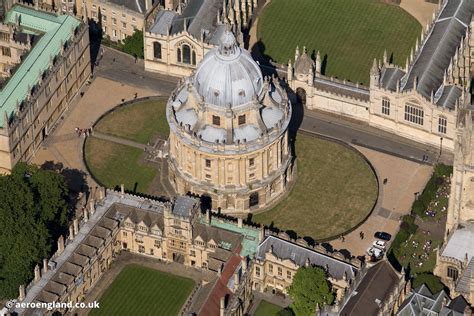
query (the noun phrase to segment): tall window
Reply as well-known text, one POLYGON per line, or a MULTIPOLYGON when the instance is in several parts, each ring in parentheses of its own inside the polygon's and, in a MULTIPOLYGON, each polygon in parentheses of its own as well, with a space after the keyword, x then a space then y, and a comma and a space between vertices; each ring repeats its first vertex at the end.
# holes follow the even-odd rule
POLYGON ((220 126, 220 117, 215 115, 212 116, 213 125, 220 126))
POLYGON ((406 103, 405 108, 405 119, 406 121, 420 125, 423 125, 424 121, 424 113, 423 109, 420 108, 406 103))
POLYGON ((445 117, 440 116, 438 122, 438 132, 444 134, 446 134, 447 130, 447 118, 445 117))
POLYGON ((196 54, 195 52, 190 45, 186 44, 181 44, 177 50, 177 61, 186 64, 190 64, 195 65, 196 63, 196 54))
POLYGON ((162 58, 161 51, 161 44, 158 42, 154 42, 153 44, 153 48, 154 58, 156 59, 160 59, 162 58))
POLYGON ((389 116, 390 114, 390 100, 386 98, 383 98, 382 101, 382 114, 387 115, 389 116))
POLYGON ((191 64, 191 50, 190 46, 185 44, 185 45, 182 46, 182 62, 186 64, 191 64))
POLYGON ((241 125, 245 124, 246 122, 246 118, 245 114, 243 115, 239 115, 238 118, 238 124, 241 125))
POLYGON ((205 163, 206 168, 211 168, 211 160, 207 159, 206 158, 205 163))
POLYGON ((458 270, 456 268, 452 267, 448 267, 447 270, 447 276, 455 281, 457 280, 458 276, 458 270))
POLYGON ((260 277, 260 267, 256 266, 255 269, 255 275, 258 277, 260 277))

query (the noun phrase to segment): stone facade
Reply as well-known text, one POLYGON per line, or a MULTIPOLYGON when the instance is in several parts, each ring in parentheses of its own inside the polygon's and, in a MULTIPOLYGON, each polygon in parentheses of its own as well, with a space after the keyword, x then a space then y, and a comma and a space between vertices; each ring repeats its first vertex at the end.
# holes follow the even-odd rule
POLYGON ((177 76, 188 76, 192 73, 208 51, 218 46, 220 37, 226 29, 231 29, 237 37, 239 44, 243 45, 243 32, 250 27, 252 14, 257 5, 257 0, 218 0, 206 1, 190 0, 185 2, 171 1, 165 1, 154 5, 153 9, 148 12, 145 23, 144 38, 145 70, 177 76))
POLYGON ((275 79, 271 82, 263 77, 258 66, 247 52, 237 46, 233 34, 228 32, 224 34, 220 48, 209 52, 194 75, 182 81, 169 100, 167 107, 167 118, 170 126, 169 151, 170 181, 180 195, 189 192, 201 195, 205 195, 211 199, 213 209, 219 208, 228 213, 247 212, 267 206, 285 192, 292 175, 292 158, 288 140, 288 126, 291 115, 291 108, 285 91, 275 79))
POLYGON ((16 32, 14 26, 10 25, 0 24, 0 78, 6 79, 11 76, 11 72, 15 66, 21 63, 21 59, 31 48, 31 39, 29 35, 21 32, 16 32))
POLYGON ((470 72, 474 64, 474 38, 472 33, 473 23, 471 19, 470 5, 469 1, 453 1, 447 0, 441 5, 432 22, 422 33, 404 68, 390 63, 386 51, 381 61, 375 60, 370 73, 370 81, 368 86, 327 77, 321 74, 321 57, 318 51, 314 62, 307 54, 305 48, 301 54, 296 48, 294 66, 290 60, 287 71, 289 85, 308 109, 324 111, 359 120, 367 124, 412 140, 448 150, 453 151, 458 106, 464 103, 466 90, 471 78, 470 72), (459 28, 456 23, 461 23, 459 28))
MULTIPOLYGON (((40 147, 43 140, 50 132, 56 122, 67 109, 69 104, 91 73, 90 62, 88 26, 72 17, 59 16, 53 13, 44 13, 51 16, 52 24, 57 19, 64 19, 76 21, 70 23, 78 26, 74 29, 62 30, 60 32, 72 32, 70 37, 62 48, 57 56, 45 55, 42 40, 48 40, 44 36, 33 46, 24 62, 18 65, 17 69, 8 81, 0 94, 5 103, 0 106, 4 123, 0 131, 0 172, 9 172, 18 161, 29 161, 40 147), (29 86, 28 95, 23 99, 19 98, 13 101, 12 96, 21 95, 22 81, 18 77, 24 73, 32 56, 37 56, 36 66, 41 67, 40 62, 46 63, 34 84, 29 86), (5 90, 12 91, 10 96, 1 95, 5 90), (16 108, 11 112, 5 108, 16 108)), ((23 21, 27 21, 29 10, 33 11, 35 9, 17 5, 11 10, 21 10, 23 21)), ((58 28, 68 28, 65 22, 63 27, 58 23, 58 28)), ((20 21, 15 27, 21 29, 22 25, 20 21)), ((34 79, 34 75, 29 73, 30 79, 34 79)), ((14 16, 10 16, 10 20, 14 20, 14 16)), ((57 45, 61 44, 58 38, 57 45)), ((56 28, 55 24, 51 28, 56 28)))
POLYGON ((136 30, 143 30, 145 14, 147 10, 151 8, 151 1, 145 0, 131 1, 90 0, 83 2, 77 0, 76 5, 78 9, 78 15, 83 17, 86 16, 94 21, 102 27, 103 35, 114 41, 121 41, 130 35, 131 37, 136 30))

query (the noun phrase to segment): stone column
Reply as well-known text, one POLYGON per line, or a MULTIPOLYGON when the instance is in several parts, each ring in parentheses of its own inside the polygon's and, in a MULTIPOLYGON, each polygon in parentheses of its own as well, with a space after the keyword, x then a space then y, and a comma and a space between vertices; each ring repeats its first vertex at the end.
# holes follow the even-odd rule
POLYGON ((87 223, 89 219, 89 214, 87 209, 84 209, 83 213, 84 217, 84 222, 87 223))

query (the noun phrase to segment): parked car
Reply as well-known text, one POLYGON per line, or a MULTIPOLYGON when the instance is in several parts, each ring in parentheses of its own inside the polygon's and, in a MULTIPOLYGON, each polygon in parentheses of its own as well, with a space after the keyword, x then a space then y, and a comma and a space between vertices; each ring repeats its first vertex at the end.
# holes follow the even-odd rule
POLYGON ((371 257, 371 261, 376 261, 382 258, 384 254, 384 252, 380 249, 375 247, 371 247, 367 250, 367 254, 371 257))
POLYGON ((381 239, 386 241, 390 241, 391 237, 392 236, 388 233, 384 232, 376 232, 374 235, 375 238, 381 239))
POLYGON ((386 250, 386 245, 388 244, 384 241, 380 240, 376 240, 373 242, 373 246, 384 251, 386 250))

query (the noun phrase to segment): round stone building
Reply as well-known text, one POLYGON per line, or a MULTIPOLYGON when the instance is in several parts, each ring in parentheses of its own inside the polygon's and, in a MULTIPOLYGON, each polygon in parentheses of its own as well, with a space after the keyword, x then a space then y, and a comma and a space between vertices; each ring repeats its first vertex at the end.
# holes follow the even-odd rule
POLYGON ((168 101, 166 115, 170 127, 169 146, 169 178, 178 194, 193 193, 206 196, 211 201, 213 210, 218 208, 227 213, 237 213, 253 211, 266 206, 280 197, 286 190, 292 175, 292 159, 288 141, 288 127, 291 116, 291 107, 286 93, 276 80, 263 77, 259 67, 248 52, 237 45, 234 35, 230 32, 224 32, 218 47, 208 52, 193 74, 182 80, 168 101))

